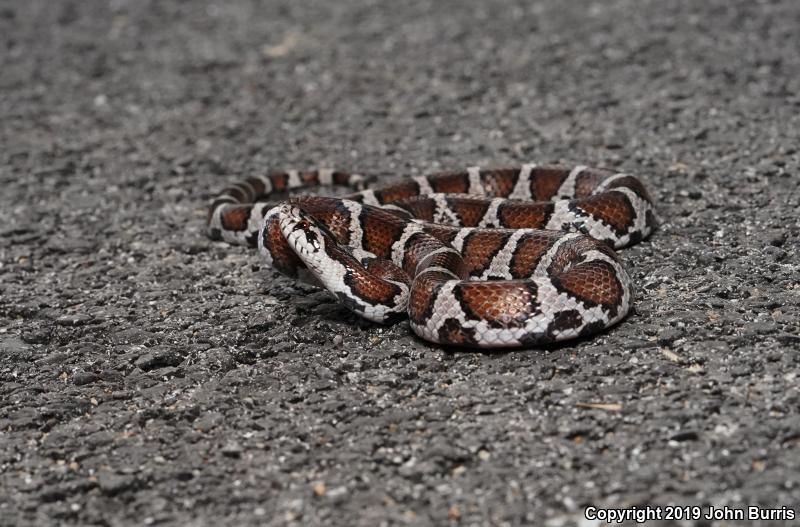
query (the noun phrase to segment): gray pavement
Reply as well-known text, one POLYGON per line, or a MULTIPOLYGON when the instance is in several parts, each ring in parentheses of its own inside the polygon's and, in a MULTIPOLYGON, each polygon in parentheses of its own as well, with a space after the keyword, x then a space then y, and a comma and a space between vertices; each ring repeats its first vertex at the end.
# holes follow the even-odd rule
MULTIPOLYGON (((800 270, 798 266, 800 186, 800 4, 792 0, 455 2, 199 1, 5 1, 0 1, 0 525, 601 525, 584 519, 584 507, 668 505, 793 507, 800 515, 800 270), (358 320, 323 293, 267 270, 253 251, 206 240, 202 228, 208 197, 232 180, 271 168, 333 166, 391 177, 473 165, 508 165, 527 161, 559 161, 616 167, 641 175, 658 201, 665 223, 653 237, 623 254, 639 287, 635 313, 614 329, 594 338, 544 349, 497 353, 461 352, 433 347, 411 336, 407 323, 383 328, 358 320)), ((724 522, 662 522, 647 525, 732 525, 724 522)))

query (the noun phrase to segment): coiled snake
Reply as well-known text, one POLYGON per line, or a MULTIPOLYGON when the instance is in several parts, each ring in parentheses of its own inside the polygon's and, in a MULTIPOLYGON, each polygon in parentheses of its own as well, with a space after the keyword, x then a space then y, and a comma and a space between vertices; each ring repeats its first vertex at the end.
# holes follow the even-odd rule
POLYGON ((410 178, 382 188, 363 190, 366 180, 362 176, 329 170, 279 172, 249 179, 220 191, 209 210, 208 227, 211 238, 257 246, 272 267, 291 277, 312 277, 356 314, 375 322, 388 323, 408 315, 412 330, 423 339, 442 344, 490 348, 537 345, 591 334, 615 324, 627 314, 632 304, 633 283, 613 249, 635 244, 654 231, 658 223, 653 201, 639 179, 631 175, 603 169, 528 164, 513 169, 470 169, 410 178), (340 198, 317 196, 292 197, 276 205, 264 202, 272 193, 320 185, 343 185, 361 190, 340 198))

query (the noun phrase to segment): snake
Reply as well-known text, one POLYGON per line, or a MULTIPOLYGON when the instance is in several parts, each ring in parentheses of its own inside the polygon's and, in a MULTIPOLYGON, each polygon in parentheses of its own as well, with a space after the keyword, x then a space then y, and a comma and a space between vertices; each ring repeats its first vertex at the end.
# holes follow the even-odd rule
POLYGON ((362 318, 389 325, 407 317, 412 331, 424 340, 440 345, 479 348, 534 347, 595 334, 621 321, 631 309, 636 288, 617 251, 646 239, 660 224, 654 202, 641 180, 632 174, 605 168, 528 163, 511 168, 471 168, 403 178, 387 185, 374 187, 374 179, 360 174, 329 169, 275 171, 247 178, 216 193, 208 212, 207 231, 211 239, 257 247, 269 266, 287 276, 314 282, 331 292, 341 304, 362 318), (346 186, 351 193, 341 196, 296 193, 321 186, 346 186), (290 194, 276 202, 277 195, 290 194))

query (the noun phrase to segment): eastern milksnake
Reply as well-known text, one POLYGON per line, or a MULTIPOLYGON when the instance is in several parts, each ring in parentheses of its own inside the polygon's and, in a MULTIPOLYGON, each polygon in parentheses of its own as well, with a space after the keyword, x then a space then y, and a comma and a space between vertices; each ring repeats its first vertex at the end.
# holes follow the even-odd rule
POLYGON ((320 185, 340 185, 364 189, 365 177, 331 170, 281 172, 250 178, 218 193, 209 211, 208 226, 211 238, 257 246, 272 267, 291 277, 311 276, 359 316, 384 324, 408 315, 413 332, 430 342, 485 348, 537 345, 591 334, 615 324, 627 314, 632 304, 633 283, 613 250, 639 242, 655 229, 658 222, 651 197, 636 176, 602 169, 527 164, 514 169, 470 169, 411 178, 383 188, 362 190, 344 197, 303 196, 290 198, 276 205, 262 201, 276 192, 320 185))

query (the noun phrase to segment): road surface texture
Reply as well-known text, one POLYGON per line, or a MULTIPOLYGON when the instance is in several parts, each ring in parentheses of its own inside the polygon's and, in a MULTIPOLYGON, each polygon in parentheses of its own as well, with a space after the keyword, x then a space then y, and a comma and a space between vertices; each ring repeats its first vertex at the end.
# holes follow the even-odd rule
MULTIPOLYGON (((0 5, 0 525, 545 525, 601 525, 584 519, 584 507, 663 505, 799 507, 800 503, 800 271, 798 267, 800 147, 800 4, 792 0, 504 2, 434 0, 414 2, 41 0, 0 5), (334 166, 390 178, 477 165, 502 166, 529 161, 579 163, 613 167, 641 175, 657 200, 664 223, 652 238, 622 253, 639 288, 634 313, 615 328, 595 337, 546 349, 483 353, 441 349, 414 338, 405 322, 385 328, 358 320, 324 293, 267 270, 254 251, 208 240, 204 234, 205 207, 214 192, 241 177, 270 169, 334 166)), ((727 525, 663 520, 648 525, 727 525)))

